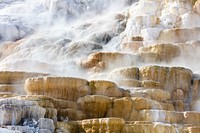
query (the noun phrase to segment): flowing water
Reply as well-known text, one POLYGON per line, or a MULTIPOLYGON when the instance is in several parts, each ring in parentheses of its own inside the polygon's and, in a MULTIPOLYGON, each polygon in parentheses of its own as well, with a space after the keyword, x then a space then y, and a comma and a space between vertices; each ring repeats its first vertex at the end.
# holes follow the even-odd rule
POLYGON ((81 1, 77 0, 67 1, 63 0, 27 1, 19 0, 21 1, 1 1, 1 8, 0 12, 1 18, 1 23, 0 28, 2 47, 8 41, 15 41, 24 38, 22 42, 13 49, 16 52, 8 53, 9 55, 3 56, 1 60, 1 70, 19 70, 34 71, 47 72, 59 74, 70 75, 72 67, 77 75, 81 75, 78 68, 76 68, 76 61, 86 56, 94 50, 95 50, 95 42, 90 44, 90 40, 96 40, 100 48, 113 38, 120 35, 108 27, 120 26, 113 18, 112 13, 120 11, 131 1, 122 1, 114 2, 111 0, 107 1, 97 0, 93 1, 89 0, 83 0, 81 1), (44 70, 41 66, 48 67, 44 70), (76 48, 80 46, 80 49, 76 48), (74 56, 70 55, 74 54, 74 56))
MULTIPOLYGON (((105 1, 95 0, 73 0, 69 1, 61 0, 37 0, 35 1, 21 0, 0 1, 0 23, 1 47, 13 45, 12 41, 16 41, 23 38, 22 42, 19 42, 14 48, 10 48, 12 52, 8 50, 6 53, 2 50, 3 55, 0 62, 0 70, 20 70, 46 72, 65 75, 68 76, 81 76, 85 75, 84 71, 81 71, 77 65, 80 59, 84 58, 94 51, 125 51, 119 47, 124 42, 130 42, 132 36, 142 36, 144 39, 144 45, 149 45, 154 44, 157 40, 161 31, 166 29, 186 27, 187 28, 198 27, 198 14, 187 15, 192 9, 190 3, 179 0, 169 1, 148 1, 142 0, 139 2, 128 0, 115 2, 112 0, 105 1), (117 14, 122 14, 121 17, 115 15, 117 14), (74 72, 70 72, 73 67, 74 72)), ((195 59, 190 60, 193 55, 190 50, 188 52, 189 57, 181 57, 176 60, 171 62, 170 64, 176 66, 183 66, 198 72, 199 68, 195 60, 199 58, 199 51, 195 52, 195 59)), ((134 64, 140 66, 139 62, 134 64)))

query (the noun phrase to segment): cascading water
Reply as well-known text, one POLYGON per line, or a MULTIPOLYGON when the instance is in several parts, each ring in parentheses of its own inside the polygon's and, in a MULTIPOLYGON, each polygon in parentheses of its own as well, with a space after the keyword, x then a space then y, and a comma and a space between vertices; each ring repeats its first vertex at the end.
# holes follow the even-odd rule
POLYGON ((12 112, 12 118, 11 125, 15 125, 16 123, 16 114, 14 109, 12 112))

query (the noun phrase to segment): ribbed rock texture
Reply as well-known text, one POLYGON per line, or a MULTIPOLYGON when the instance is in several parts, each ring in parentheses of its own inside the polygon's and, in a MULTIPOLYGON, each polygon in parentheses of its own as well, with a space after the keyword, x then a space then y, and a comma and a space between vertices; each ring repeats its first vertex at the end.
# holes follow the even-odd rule
POLYGON ((91 90, 90 90, 88 81, 83 79, 66 77, 45 77, 41 78, 37 78, 27 79, 25 83, 25 87, 27 94, 32 95, 44 95, 59 99, 63 99, 67 100, 76 101, 79 97, 87 95, 91 93, 91 90))
POLYGON ((0 2, 0 115, 0 133, 200 133, 200 71, 199 66, 200 54, 200 0, 86 0, 48 0, 36 1, 20 0, 16 1, 12 0, 7 1, 5 0, 0 2))
POLYGON ((157 45, 153 45, 145 47, 140 48, 139 51, 141 55, 141 58, 146 61, 166 61, 168 62, 176 57, 178 57, 180 54, 180 48, 178 46, 171 44, 155 44, 157 45))
POLYGON ((106 69, 110 70, 118 66, 119 67, 125 67, 130 65, 134 63, 137 58, 136 56, 130 54, 126 54, 117 52, 97 52, 90 55, 89 55, 87 59, 83 59, 81 62, 81 66, 83 66, 85 68, 89 68, 93 70, 94 71, 102 71, 106 69), (128 60, 130 61, 125 61, 128 60))

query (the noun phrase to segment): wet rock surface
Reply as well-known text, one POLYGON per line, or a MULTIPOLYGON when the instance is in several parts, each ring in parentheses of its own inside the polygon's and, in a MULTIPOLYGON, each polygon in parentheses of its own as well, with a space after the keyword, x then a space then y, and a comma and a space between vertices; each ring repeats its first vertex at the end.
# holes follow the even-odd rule
POLYGON ((21 0, 17 1, 11 0, 7 1, 5 0, 0 2, 0 105, 0 132, 3 133, 196 133, 200 132, 200 65, 199 67, 200 51, 200 0, 121 0, 117 1, 113 0, 87 0, 83 1, 77 0, 35 1, 21 0))
POLYGON ((25 88, 27 92, 27 94, 32 95, 44 95, 55 98, 60 99, 75 101, 80 97, 83 96, 90 94, 91 92, 88 81, 84 79, 75 78, 65 77, 45 77, 41 78, 37 78, 27 79, 25 84, 25 88))
POLYGON ((180 48, 178 46, 171 44, 155 44, 157 45, 153 45, 145 47, 140 48, 139 51, 141 55, 142 59, 147 61, 150 60, 160 61, 164 61, 168 62, 176 57, 178 57, 180 54, 180 48), (149 55, 153 55, 149 58, 151 59, 148 59, 149 55), (154 56, 154 60, 153 58, 154 56))
POLYGON ((90 55, 89 55, 87 59, 83 59, 81 62, 81 66, 83 66, 85 68, 91 68, 98 71, 99 70, 101 71, 105 69, 112 69, 118 66, 119 68, 120 66, 122 67, 124 66, 125 67, 130 65, 134 63, 135 60, 136 62, 137 57, 133 55, 129 54, 125 54, 117 52, 97 52, 90 55), (126 62, 127 58, 129 61, 130 62, 126 62), (124 63, 120 62, 123 61, 124 61, 124 63))
POLYGON ((191 70, 181 67, 172 67, 154 66, 141 67, 131 67, 119 68, 110 72, 107 76, 114 81, 114 82, 105 80, 93 80, 89 81, 85 79, 74 78, 70 77, 43 77, 27 78, 25 84, 25 88, 28 95, 19 96, 4 94, 0 101, 1 110, 0 110, 2 130, 21 132, 42 132, 46 133, 61 132, 134 132, 149 132, 147 131, 158 132, 162 131, 171 133, 177 131, 189 131, 194 132, 200 130, 194 126, 199 126, 199 112, 189 111, 190 110, 198 110, 198 95, 199 81, 197 76, 193 75, 191 70), (131 82, 135 81, 136 86, 130 86, 128 83, 121 86, 115 83, 117 81, 121 81, 131 82), (194 104, 191 109, 187 107, 191 103, 186 101, 190 98, 189 94, 191 91, 195 94, 191 102, 196 104, 194 104), (191 125, 189 127, 185 125, 191 125))

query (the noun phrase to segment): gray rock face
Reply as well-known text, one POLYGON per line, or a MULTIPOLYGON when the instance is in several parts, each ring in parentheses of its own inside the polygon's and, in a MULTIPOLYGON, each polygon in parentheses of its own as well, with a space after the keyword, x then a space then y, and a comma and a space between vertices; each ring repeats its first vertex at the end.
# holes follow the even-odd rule
POLYGON ((9 104, 4 104, 0 106, 0 125, 18 125, 24 117, 25 118, 36 118, 34 119, 44 118, 46 111, 47 110, 39 106, 24 106, 9 104))
POLYGON ((22 111, 23 113, 21 106, 11 105, 4 105, 0 106, 0 125, 15 125, 19 124, 22 118, 22 111))
POLYGON ((3 128, 0 128, 0 133, 22 133, 19 131, 15 131, 3 128))
POLYGON ((46 111, 46 109, 39 106, 29 106, 24 108, 26 109, 25 112, 25 117, 24 118, 28 117, 29 118, 34 118, 39 119, 40 118, 44 118, 46 111))
POLYGON ((51 130, 45 129, 41 129, 40 128, 39 133, 54 133, 50 131, 51 130))
POLYGON ((22 110, 22 118, 28 117, 29 118, 43 118, 45 114, 46 110, 43 108, 39 106, 38 107, 38 103, 34 101, 22 100, 23 99, 12 98, 9 98, 5 99, 1 99, 0 102, 0 106, 4 105, 8 105, 17 107, 22 110))
POLYGON ((15 125, 11 126, 5 126, 5 130, 3 130, 3 132, 1 132, 1 127, 0 129, 0 133, 7 133, 6 131, 9 131, 8 133, 18 133, 18 132, 21 133, 54 133, 55 128, 54 123, 52 119, 42 118, 39 119, 39 120, 32 118, 24 118, 23 120, 22 118, 21 124, 23 125, 19 126, 15 125), (10 132, 11 129, 13 131, 11 132, 10 132))
POLYGON ((27 118, 23 119, 23 123, 22 121, 23 125, 23 126, 34 127, 36 127, 38 123, 34 118, 27 118))
POLYGON ((89 42, 79 41, 81 42, 76 42, 70 43, 68 47, 67 48, 67 53, 71 56, 77 55, 81 55, 89 53, 95 50, 103 49, 103 48, 100 44, 93 42, 89 42))
POLYGON ((37 102, 33 101, 24 100, 15 98, 8 98, 4 99, 0 99, 0 106, 4 104, 10 104, 22 106, 32 106, 37 105, 37 102))
POLYGON ((31 130, 32 129, 28 126, 7 126, 6 128, 10 130, 15 130, 12 132, 19 132, 22 133, 20 132, 25 133, 35 133, 35 132, 31 130))
POLYGON ((49 132, 54 132, 55 128, 54 123, 52 119, 44 118, 40 118, 38 124, 40 130, 39 132, 40 133, 40 132, 41 131, 41 133, 49 133, 47 130, 51 131, 49 132), (41 130, 42 129, 48 129, 46 130, 41 130))
POLYGON ((106 44, 112 39, 112 31, 111 33, 109 32, 100 32, 98 33, 98 32, 93 34, 89 37, 89 41, 90 40, 97 43, 106 44))

